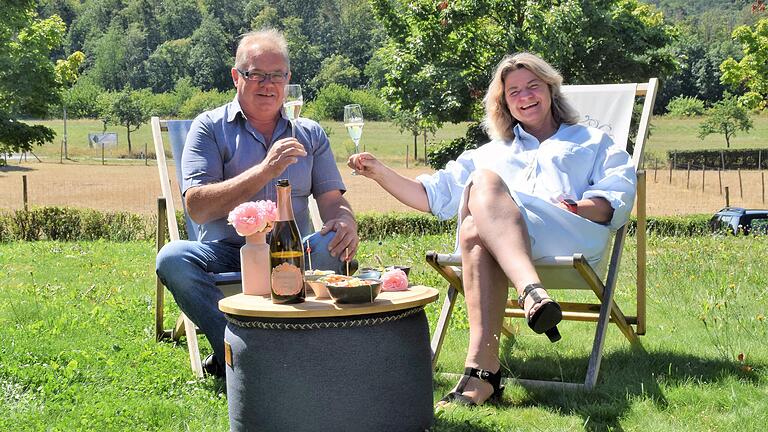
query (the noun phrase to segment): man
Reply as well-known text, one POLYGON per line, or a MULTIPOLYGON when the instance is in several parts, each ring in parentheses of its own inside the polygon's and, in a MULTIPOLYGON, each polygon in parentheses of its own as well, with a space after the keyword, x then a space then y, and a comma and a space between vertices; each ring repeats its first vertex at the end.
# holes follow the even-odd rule
POLYGON ((265 30, 244 35, 239 44, 231 74, 237 93, 232 102, 198 116, 192 124, 182 156, 183 196, 189 216, 200 225, 199 242, 181 241, 168 243, 158 254, 156 271, 164 285, 170 290, 180 308, 204 332, 215 352, 203 362, 204 371, 223 378, 225 369, 223 363, 225 318, 218 308, 218 301, 224 296, 215 285, 209 272, 240 271, 239 250, 244 241, 226 221, 227 214, 241 202, 267 199, 276 200, 275 179, 288 178, 292 187, 292 202, 296 221, 302 234, 313 233, 307 205, 310 193, 315 197, 324 226, 321 231, 305 237, 304 244, 310 243, 314 268, 343 271, 345 259, 354 258, 359 242, 357 227, 351 207, 344 197, 345 187, 335 163, 326 134, 316 122, 302 118, 297 120, 294 129, 282 113, 284 89, 291 76, 286 40, 277 30, 265 30))

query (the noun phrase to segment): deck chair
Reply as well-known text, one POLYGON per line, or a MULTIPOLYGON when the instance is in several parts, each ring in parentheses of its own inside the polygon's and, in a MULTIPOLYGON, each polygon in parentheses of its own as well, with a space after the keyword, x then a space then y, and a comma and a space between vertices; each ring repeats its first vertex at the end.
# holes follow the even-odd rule
MULTIPOLYGON (((636 97, 645 97, 632 152, 632 159, 638 176, 637 199, 637 254, 636 315, 626 315, 613 300, 627 227, 623 226, 616 231, 603 259, 594 269, 583 255, 545 257, 535 261, 536 268, 544 286, 548 291, 560 289, 573 290, 592 290, 597 297, 598 303, 576 303, 560 302, 565 320, 597 322, 596 330, 586 376, 583 383, 519 379, 514 381, 526 387, 553 387, 592 390, 596 384, 602 356, 603 345, 609 322, 614 322, 633 346, 639 346, 638 335, 644 335, 646 330, 645 268, 646 262, 646 201, 645 172, 641 169, 644 148, 658 84, 657 78, 652 78, 646 83, 573 86, 563 86, 563 91, 580 114, 583 123, 603 129, 613 137, 614 141, 626 147, 629 135, 631 118, 636 97)), ((426 256, 427 261, 449 284, 440 315, 431 341, 433 369, 436 365, 458 294, 463 292, 461 273, 461 257, 459 251, 447 254, 429 251, 426 256)), ((518 305, 516 299, 508 299, 504 317, 524 318, 524 311, 518 305)), ((508 337, 515 333, 506 321, 501 331, 508 337)))
MULTIPOLYGON (((191 125, 192 120, 162 120, 158 117, 151 117, 151 124, 161 187, 161 195, 157 201, 157 219, 156 245, 158 253, 165 243, 166 235, 171 241, 179 239, 179 232, 174 201, 174 193, 181 197, 182 174, 179 167, 185 141, 191 125), (176 172, 177 188, 172 188, 169 177, 162 132, 167 132, 173 158, 176 163, 176 172)), ((191 320, 181 313, 172 329, 164 329, 164 298, 165 288, 158 277, 156 281, 155 325, 155 336, 158 341, 168 338, 178 341, 182 335, 186 336, 192 371, 201 379, 203 375, 197 341, 197 328, 191 320)), ((240 271, 213 274, 216 285, 227 296, 242 292, 240 271)), ((189 240, 198 240, 199 225, 194 222, 187 213, 183 199, 181 201, 184 212, 185 229, 189 240)), ((309 204, 310 214, 314 228, 320 230, 322 223, 316 203, 310 195, 309 204)))

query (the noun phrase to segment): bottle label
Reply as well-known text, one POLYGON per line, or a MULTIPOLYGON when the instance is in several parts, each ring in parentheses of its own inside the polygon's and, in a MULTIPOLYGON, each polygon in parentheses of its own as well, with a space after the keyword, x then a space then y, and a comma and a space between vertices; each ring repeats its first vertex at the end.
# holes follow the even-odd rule
POLYGON ((285 262, 278 265, 272 269, 271 280, 272 289, 274 293, 283 296, 297 295, 303 288, 303 276, 299 268, 286 262, 285 262))

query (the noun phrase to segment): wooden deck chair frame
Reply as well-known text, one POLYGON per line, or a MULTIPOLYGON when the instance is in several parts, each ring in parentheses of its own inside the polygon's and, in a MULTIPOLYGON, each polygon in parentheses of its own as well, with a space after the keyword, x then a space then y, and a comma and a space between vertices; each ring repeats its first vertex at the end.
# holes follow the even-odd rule
MULTIPOLYGON (((157 200, 157 218, 156 243, 157 253, 164 245, 167 236, 171 241, 179 240, 179 232, 174 201, 174 194, 169 177, 162 133, 168 131, 169 120, 163 120, 158 117, 151 117, 151 124, 161 188, 161 195, 157 200)), ((165 287, 157 276, 156 281, 155 323, 155 336, 158 341, 169 338, 176 341, 180 340, 182 334, 186 336, 192 372, 201 379, 203 375, 197 337, 197 328, 188 317, 181 313, 172 329, 164 329, 164 301, 165 287)), ((241 292, 241 276, 239 272, 213 274, 217 288, 222 290, 225 296, 241 292)), ((178 148, 172 141, 171 149, 176 165, 177 188, 176 193, 181 197, 181 177, 179 166, 183 144, 178 148)), ((191 219, 187 213, 182 199, 182 206, 185 218, 185 228, 189 239, 197 240, 197 225, 191 219)), ((309 201, 310 214, 314 228, 318 231, 323 224, 315 201, 311 195, 309 201)), ((191 124, 191 120, 176 120, 176 122, 187 122, 187 127, 191 124)))
MULTIPOLYGON (((576 303, 560 302, 565 320, 597 322, 596 330, 584 383, 572 383, 556 381, 522 379, 512 380, 525 387, 537 388, 566 388, 578 390, 592 390, 597 381, 608 322, 614 322, 633 346, 639 346, 638 335, 645 335, 646 328, 646 195, 645 172, 641 169, 643 152, 656 95, 658 83, 657 78, 651 78, 648 82, 635 84, 635 97, 645 97, 632 156, 638 179, 636 199, 637 226, 636 315, 626 315, 614 300, 614 295, 627 227, 623 226, 616 231, 610 252, 606 276, 603 280, 582 254, 558 257, 546 257, 535 262, 536 268, 547 290, 560 289, 570 289, 593 290, 600 303, 576 303)), ((437 363, 453 309, 459 293, 463 294, 460 254, 443 254, 430 251, 426 256, 427 261, 449 284, 447 292, 431 343, 433 369, 437 363)), ((518 305, 516 299, 508 299, 504 317, 524 318, 524 312, 518 305)), ((505 321, 502 331, 508 338, 515 332, 505 321)))

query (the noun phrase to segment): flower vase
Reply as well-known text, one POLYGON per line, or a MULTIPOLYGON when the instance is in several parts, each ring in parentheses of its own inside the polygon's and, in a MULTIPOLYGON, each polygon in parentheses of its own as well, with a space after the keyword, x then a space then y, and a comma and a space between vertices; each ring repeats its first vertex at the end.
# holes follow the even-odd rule
POLYGON ((240 248, 241 269, 242 285, 243 293, 247 295, 270 295, 271 291, 270 266, 270 248, 266 241, 266 232, 258 232, 246 237, 246 243, 240 248))

